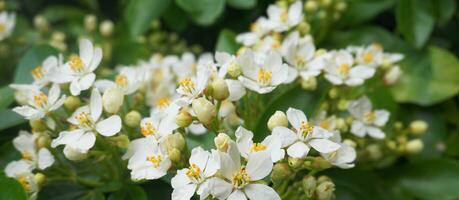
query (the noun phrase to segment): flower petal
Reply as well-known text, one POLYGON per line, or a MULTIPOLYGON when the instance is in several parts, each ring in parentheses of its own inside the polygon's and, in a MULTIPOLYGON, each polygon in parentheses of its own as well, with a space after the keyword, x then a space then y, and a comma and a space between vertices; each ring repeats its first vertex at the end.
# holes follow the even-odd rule
POLYGON ((300 110, 292 108, 289 108, 286 113, 287 117, 288 120, 293 127, 297 130, 299 130, 301 125, 301 122, 307 122, 308 120, 305 114, 300 110))
POLYGON ((187 200, 191 199, 191 198, 195 192, 197 185, 193 184, 189 184, 185 186, 177 189, 174 189, 172 193, 172 200, 187 200))
POLYGON ((94 122, 98 121, 102 113, 102 98, 98 90, 97 89, 93 89, 91 94, 90 101, 90 111, 91 117, 94 122))
POLYGON ((250 184, 245 187, 245 192, 247 196, 250 200, 280 200, 280 197, 274 189, 266 185, 262 184, 250 184))
POLYGON ((275 137, 281 140, 282 146, 283 148, 292 144, 299 139, 296 133, 286 127, 278 126, 273 129, 272 134, 275 137))
POLYGON ((44 148, 41 148, 38 153, 38 168, 42 170, 43 170, 47 168, 53 164, 54 162, 55 161, 53 156, 48 149, 44 148))
POLYGON ((121 129, 122 124, 121 122, 121 118, 117 115, 113 115, 108 118, 101 121, 96 124, 96 128, 97 132, 104 136, 108 136, 106 137, 112 136, 119 132, 121 129))
POLYGON ((232 193, 231 194, 227 199, 228 200, 247 200, 247 198, 243 192, 240 190, 238 189, 236 190, 232 193))
POLYGON ((268 176, 272 169, 273 165, 271 158, 270 153, 266 151, 259 151, 261 152, 256 152, 249 155, 248 161, 246 167, 247 173, 252 181, 254 181, 262 179, 267 176, 268 176))
POLYGON ((291 145, 287 150, 287 154, 292 157, 295 158, 302 158, 306 157, 310 149, 308 146, 301 141, 299 141, 291 145))
POLYGON ((321 153, 330 153, 339 149, 340 147, 340 145, 327 139, 314 139, 310 141, 309 140, 309 145, 310 145, 316 150, 321 153))

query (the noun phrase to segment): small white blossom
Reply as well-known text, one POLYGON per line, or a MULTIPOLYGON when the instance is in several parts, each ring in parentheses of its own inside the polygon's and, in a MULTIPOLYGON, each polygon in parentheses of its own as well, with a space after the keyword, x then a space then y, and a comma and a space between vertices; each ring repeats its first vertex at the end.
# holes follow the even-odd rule
POLYGON ((270 5, 267 10, 267 13, 269 20, 273 27, 274 31, 278 32, 282 32, 287 30, 297 25, 302 21, 303 21, 303 5, 301 1, 297 1, 291 5, 288 9, 275 5, 270 5))
POLYGON ((354 119, 352 123, 351 132, 357 136, 362 137, 368 134, 370 136, 377 139, 381 139, 385 137, 384 132, 380 129, 388 122, 390 114, 387 110, 373 110, 372 105, 370 101, 367 97, 361 97, 360 99, 350 102, 348 109, 350 113, 354 119))
POLYGON ((22 156, 22 160, 28 162, 33 168, 37 168, 43 170, 47 168, 53 164, 55 160, 49 150, 44 147, 40 148, 36 147, 36 142, 37 136, 29 133, 25 131, 20 131, 18 136, 13 140, 13 144, 16 149, 20 152, 22 156))
POLYGON ((344 50, 334 52, 330 52, 331 56, 324 69, 326 73, 325 78, 333 84, 336 85, 340 85, 344 84, 350 86, 354 86, 361 85, 367 79, 371 78, 375 73, 375 69, 371 67, 364 65, 354 65, 354 59, 351 53, 344 50))
POLYGON ((8 13, 4 11, 2 12, 0 12, 0 41, 1 41, 10 36, 12 33, 16 23, 16 17, 15 13, 8 13))
POLYGON ((328 160, 331 164, 344 169, 350 168, 354 167, 354 163, 353 163, 356 158, 356 153, 355 149, 347 144, 341 142, 341 136, 338 132, 334 132, 334 135, 329 139, 332 141, 336 143, 340 144, 340 148, 337 150, 330 153, 321 153, 321 156, 328 160))
POLYGON ((257 152, 268 151, 271 157, 272 162, 276 162, 284 158, 285 154, 285 150, 281 149, 282 145, 281 140, 272 135, 266 137, 261 143, 257 143, 253 142, 253 134, 251 131, 247 130, 241 126, 235 131, 236 137, 236 141, 237 145, 242 157, 247 158, 252 154, 257 152))
POLYGON ((171 167, 171 162, 168 156, 165 148, 153 137, 145 137, 147 138, 142 138, 135 142, 136 146, 135 151, 130 158, 128 163, 128 167, 131 171, 131 178, 134 180, 151 180, 160 178, 167 174, 168 169, 171 167))

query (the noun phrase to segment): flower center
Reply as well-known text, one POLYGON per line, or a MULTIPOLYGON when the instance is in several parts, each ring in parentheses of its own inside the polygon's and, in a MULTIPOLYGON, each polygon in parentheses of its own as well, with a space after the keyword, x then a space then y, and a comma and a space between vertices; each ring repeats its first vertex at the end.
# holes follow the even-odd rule
POLYGON ((90 127, 91 123, 91 121, 90 116, 88 112, 81 112, 80 114, 75 117, 81 126, 90 127))
POLYGON ((17 180, 22 186, 26 191, 30 191, 31 190, 31 186, 26 177, 24 176, 20 176, 17 180))
POLYGON ((199 179, 201 174, 201 170, 194 162, 188 169, 186 173, 186 175, 190 178, 192 178, 199 179))
POLYGON ((283 10, 283 11, 280 16, 280 20, 285 23, 288 21, 288 11, 287 10, 283 10))
POLYGON ((72 70, 77 72, 81 72, 82 71, 84 66, 82 61, 80 57, 75 55, 72 55, 69 60, 70 60, 70 63, 69 63, 72 70))
POLYGON ((237 188, 242 188, 248 184, 250 180, 250 178, 247 173, 245 167, 242 167, 240 170, 233 175, 232 182, 233 186, 237 188))
POLYGON ((170 103, 171 102, 169 98, 167 97, 161 97, 161 98, 157 100, 156 105, 156 106, 160 108, 164 108, 168 106, 170 103))
POLYGON ((141 134, 145 136, 147 136, 152 135, 156 133, 156 130, 151 122, 147 122, 146 124, 145 122, 145 125, 141 127, 141 134))
POLYGON ((364 116, 364 120, 367 122, 373 122, 376 118, 375 112, 370 111, 370 112, 365 113, 364 116))
POLYGON ((154 168, 159 168, 160 164, 162 160, 162 156, 160 155, 152 155, 154 156, 149 156, 147 157, 147 161, 151 162, 152 163, 154 168))
POLYGON ((44 74, 44 70, 42 66, 38 66, 31 71, 32 76, 36 79, 38 79, 42 78, 44 74))
POLYGON ((260 143, 256 143, 252 144, 251 148, 251 152, 257 152, 261 151, 266 150, 267 147, 264 145, 260 143))
POLYGON ((305 137, 310 134, 313 130, 313 126, 311 125, 307 122, 302 121, 300 127, 300 133, 305 137))
POLYGON ((179 84, 183 89, 185 91, 188 93, 190 93, 195 89, 196 85, 192 79, 190 78, 187 78, 183 79, 183 80, 179 82, 179 84))
POLYGON ((374 58, 373 54, 369 53, 364 53, 363 55, 363 59, 364 63, 368 63, 366 64, 371 63, 374 59, 374 58))
POLYGON ((330 128, 330 124, 329 121, 323 121, 322 122, 321 121, 319 125, 321 128, 328 129, 330 128))
POLYGON ((38 93, 40 94, 34 96, 33 99, 37 107, 38 107, 42 108, 46 106, 48 101, 48 97, 42 92, 38 93))
POLYGON ((272 76, 272 72, 268 70, 266 70, 262 68, 260 68, 258 72, 258 82, 263 85, 266 85, 270 83, 272 76))
POLYGON ((163 71, 159 68, 157 68, 153 70, 152 75, 154 80, 158 80, 159 81, 164 79, 164 75, 163 71))
POLYGON ((339 73, 346 75, 349 73, 350 69, 350 65, 348 64, 341 64, 338 69, 339 73))
POLYGON ((127 77, 123 75, 117 75, 115 79, 115 82, 118 86, 125 87, 127 86, 127 77))
POLYGON ((6 27, 4 23, 0 23, 0 33, 4 33, 6 31, 6 27))
POLYGON ((24 151, 23 153, 22 151, 22 158, 23 160, 27 160, 31 161, 32 159, 32 153, 31 155, 28 151, 24 151))

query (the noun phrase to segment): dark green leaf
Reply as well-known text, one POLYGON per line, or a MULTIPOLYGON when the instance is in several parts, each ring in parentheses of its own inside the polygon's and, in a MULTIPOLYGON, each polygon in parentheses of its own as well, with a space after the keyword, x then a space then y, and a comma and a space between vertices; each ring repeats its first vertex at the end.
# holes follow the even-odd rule
POLYGON ((1 116, 2 120, 0 120, 0 130, 4 130, 4 129, 12 127, 26 122, 26 120, 21 116, 9 109, 4 109, 6 110, 0 110, 0 118, 1 116))
POLYGON ((214 140, 215 135, 212 134, 214 133, 207 132, 207 133, 200 135, 191 135, 191 134, 186 137, 187 145, 189 150, 190 150, 198 146, 200 146, 207 150, 209 150, 212 148, 214 148, 214 140))
POLYGON ((15 83, 24 83, 28 84, 32 82, 33 80, 31 73, 31 69, 32 70, 36 67, 42 64, 42 63, 48 56, 53 55, 57 55, 57 50, 49 46, 45 45, 40 45, 38 46, 34 46, 28 49, 24 56, 20 59, 18 67, 15 73, 14 82, 15 83))
POLYGON ((229 5, 235 8, 242 9, 248 9, 252 8, 257 4, 257 0, 227 0, 228 5, 229 5))
POLYGON ((74 200, 85 196, 88 192, 87 188, 84 187, 70 182, 52 182, 41 189, 38 195, 38 200, 74 200))
POLYGON ((105 200, 105 199, 104 195, 101 192, 94 190, 87 192, 85 195, 77 199, 80 200, 105 200))
POLYGON ((398 29, 407 41, 417 48, 420 48, 424 46, 429 38, 433 30, 434 24, 434 17, 431 11, 430 2, 422 0, 399 0, 397 5, 396 12, 397 29, 398 29))
POLYGON ((5 87, 0 88, 0 109, 3 109, 7 107, 12 103, 14 102, 14 91, 10 88, 7 86, 3 86, 5 87))
POLYGON ((459 62, 456 56, 447 50, 435 47, 430 47, 427 52, 409 54, 405 55, 405 59, 400 64, 403 74, 398 83, 394 86, 392 91, 396 99, 401 102, 407 102, 416 103, 422 105, 431 105, 447 99, 457 94, 459 90, 459 62))
POLYGON ((124 11, 124 18, 128 24, 129 30, 132 36, 137 36, 144 33, 150 27, 150 23, 155 19, 161 16, 168 7, 170 3, 170 0, 131 0, 133 1, 128 1, 128 5, 124 11))
POLYGON ((450 21, 454 14, 456 9, 456 1, 454 0, 431 0, 431 1, 433 5, 433 10, 437 21, 440 26, 444 25, 448 22, 450 21))
POLYGON ((344 13, 342 21, 347 25, 353 26, 359 24, 369 21, 375 17, 379 14, 390 8, 394 5, 395 1, 393 0, 354 0, 348 2, 348 9, 344 13))
POLYGON ((218 38, 216 46, 216 51, 222 51, 227 52, 233 54, 235 54, 238 50, 240 46, 235 40, 236 34, 232 31, 225 29, 221 31, 218 38))
POLYGON ((64 22, 68 23, 70 20, 77 21, 81 23, 86 14, 86 12, 76 7, 67 6, 59 5, 50 5, 52 6, 47 6, 45 10, 43 12, 42 10, 42 15, 51 23, 60 22, 64 22))
POLYGON ((189 23, 189 21, 185 11, 181 10, 176 4, 172 4, 170 5, 168 10, 164 13, 163 18, 166 25, 172 29, 177 31, 181 31, 185 30, 189 23))
POLYGON ((215 22, 217 18, 221 15, 224 9, 225 4, 225 0, 176 0, 177 5, 181 8, 189 13, 197 24, 203 25, 205 26, 210 25, 215 22))
POLYGON ((6 142, 0 146, 0 169, 4 169, 8 163, 14 160, 17 160, 21 158, 21 154, 15 149, 12 143, 13 142, 6 142))
POLYGON ((5 200, 25 200, 27 199, 27 195, 22 186, 14 179, 6 177, 4 174, 0 173, 0 199, 5 200))

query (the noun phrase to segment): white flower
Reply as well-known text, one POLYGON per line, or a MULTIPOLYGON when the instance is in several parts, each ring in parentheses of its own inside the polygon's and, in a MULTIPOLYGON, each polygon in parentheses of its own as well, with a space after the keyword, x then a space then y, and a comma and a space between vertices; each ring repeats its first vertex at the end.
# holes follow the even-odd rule
POLYGON ((210 194, 209 179, 210 177, 214 176, 217 171, 220 167, 220 163, 218 154, 215 150, 211 152, 203 150, 201 147, 197 147, 192 150, 190 159, 189 160, 189 167, 184 169, 178 170, 176 176, 172 177, 171 184, 174 189, 172 195, 172 200, 188 200, 192 197, 195 192, 200 195, 200 199, 205 199, 210 194))
POLYGON ((179 82, 179 86, 177 89, 177 93, 181 95, 181 97, 176 101, 177 105, 181 106, 185 106, 189 105, 192 101, 200 95, 201 95, 207 84, 210 76, 208 67, 204 65, 199 65, 197 70, 197 74, 195 78, 194 76, 182 78, 179 82))
POLYGON ((252 154, 257 152, 268 151, 271 157, 272 162, 276 162, 284 158, 285 154, 285 150, 281 149, 282 145, 281 140, 277 138, 272 135, 268 136, 260 143, 254 143, 252 139, 253 139, 253 134, 251 131, 247 130, 241 126, 235 131, 237 145, 242 157, 247 158, 252 154))
POLYGON ((372 137, 377 139, 381 139, 385 137, 384 132, 379 128, 386 124, 389 118, 390 114, 387 110, 373 110, 372 105, 370 101, 367 97, 362 97, 355 101, 350 101, 348 109, 354 119, 352 123, 351 132, 357 136, 363 137, 367 134, 372 137))
POLYGON ((150 117, 142 119, 140 126, 141 134, 146 137, 151 136, 155 137, 160 143, 162 140, 166 136, 173 133, 171 132, 179 127, 175 122, 175 119, 179 111, 179 107, 175 104, 171 104, 164 113, 163 115, 156 113, 151 113, 150 117))
POLYGON ((139 139, 134 143, 139 146, 137 146, 134 152, 130 158, 128 163, 128 167, 131 171, 131 178, 134 180, 144 180, 142 179, 150 180, 157 179, 162 177, 167 174, 168 169, 171 167, 171 162, 164 147, 153 137, 147 137, 139 139))
POLYGON ((76 129, 69 131, 62 131, 59 135, 59 137, 53 140, 51 146, 54 148, 60 145, 65 145, 64 153, 78 152, 84 154, 95 145, 96 135, 98 133, 106 137, 115 135, 117 133, 121 130, 121 118, 117 115, 113 115, 105 119, 100 119, 102 112, 102 98, 97 89, 93 89, 91 94, 89 106, 83 106, 77 109, 68 120, 69 122, 77 127, 76 129))
POLYGON ((384 75, 384 80, 385 84, 391 85, 397 82, 402 74, 402 72, 399 66, 392 66, 384 75))
POLYGON ((269 51, 267 56, 263 64, 259 64, 254 61, 254 53, 250 50, 246 50, 243 55, 241 55, 240 61, 242 73, 242 76, 239 76, 239 81, 247 88, 262 94, 268 93, 275 89, 278 85, 284 83, 288 77, 288 66, 282 63, 282 59, 278 52, 273 51, 269 51))
POLYGON ((65 83, 70 82, 70 91, 72 95, 79 95, 81 91, 87 90, 92 86, 94 82, 96 77, 94 72, 100 63, 102 59, 102 48, 94 48, 92 42, 86 39, 81 39, 79 45, 79 56, 75 55, 70 57, 70 61, 66 63, 54 73, 49 77, 53 82, 60 83, 65 83))
POLYGON ((15 27, 16 19, 15 13, 12 13, 10 14, 4 11, 0 13, 0 41, 1 41, 10 36, 13 31, 14 27, 15 27))
POLYGON ((60 56, 49 56, 43 61, 41 65, 38 66, 31 71, 32 76, 34 80, 33 84, 38 85, 36 86, 42 87, 46 85, 51 81, 50 78, 50 74, 52 74, 55 70, 63 65, 62 62, 62 55, 58 55, 60 56))
POLYGON ((123 67, 115 78, 115 81, 105 80, 100 80, 95 82, 95 87, 99 89, 102 92, 109 88, 117 88, 121 91, 122 91, 124 95, 128 95, 134 93, 141 86, 142 80, 142 71, 134 67, 123 67))
POLYGON ((340 148, 337 150, 330 153, 321 153, 321 156, 328 160, 331 164, 344 169, 350 168, 354 167, 354 163, 353 163, 356 158, 356 153, 355 149, 347 144, 341 142, 341 136, 338 132, 334 132, 334 136, 329 139, 336 143, 340 144, 340 148))
POLYGON ((297 1, 291 5, 288 9, 283 8, 276 5, 270 5, 267 10, 267 14, 270 22, 271 22, 274 29, 274 31, 281 32, 285 31, 299 24, 303 19, 303 14, 302 12, 303 8, 302 3, 301 1, 297 1))
POLYGON ((349 86, 355 86, 363 84, 364 80, 371 78, 375 74, 375 69, 371 67, 364 65, 360 65, 354 66, 354 60, 351 53, 344 50, 336 52, 330 52, 331 54, 330 58, 329 63, 326 64, 325 69, 326 74, 325 78, 333 84, 336 85, 340 85, 345 84, 349 86))
POLYGON ((28 194, 29 199, 33 200, 34 198, 35 200, 39 189, 39 187, 37 183, 34 178, 34 173, 33 175, 32 171, 34 167, 28 163, 29 162, 22 160, 18 160, 20 161, 13 161, 8 164, 5 168, 5 172, 6 176, 13 178, 15 178, 21 185, 28 194))
POLYGON ((381 45, 375 44, 374 44, 364 48, 356 48, 356 62, 361 65, 363 65, 369 67, 375 68, 379 66, 383 63, 383 56, 384 56, 381 45))
POLYGON ((274 128, 272 134, 282 140, 282 147, 288 147, 287 152, 288 155, 295 158, 303 158, 307 156, 309 151, 311 147, 321 153, 329 153, 337 150, 341 146, 336 143, 329 140, 329 138, 333 136, 333 133, 329 132, 329 131, 318 126, 314 126, 308 122, 306 115, 301 111, 290 107, 287 111, 287 116, 288 120, 292 126, 295 131, 281 126, 274 128))
MULTIPOLYGON (((27 119, 31 120, 43 118, 46 114, 59 108, 63 104, 65 99, 65 95, 60 96, 60 90, 59 85, 53 84, 49 91, 47 95, 38 89, 34 87, 28 87, 27 93, 28 101, 28 105, 19 106, 14 108, 13 111, 21 115, 27 119)), ((14 84, 13 87, 14 89, 14 84)))
POLYGON ((240 33, 242 34, 237 35, 236 40, 238 43, 242 43, 244 46, 248 47, 253 45, 257 43, 260 39, 262 37, 269 32, 274 28, 273 26, 274 24, 265 17, 259 17, 256 22, 252 23, 250 28, 250 32, 240 33))
POLYGON ((33 168, 37 168, 43 170, 47 168, 53 164, 55 160, 49 150, 43 147, 38 149, 36 145, 35 145, 37 137, 36 136, 25 131, 20 131, 18 136, 13 140, 13 144, 16 149, 22 154, 22 160, 27 161, 33 168))
POLYGON ((279 196, 274 189, 264 184, 257 183, 257 181, 261 180, 271 173, 273 165, 270 154, 266 151, 258 152, 249 155, 247 160, 247 165, 243 166, 241 164, 239 152, 237 150, 233 151, 230 149, 229 153, 220 152, 221 165, 220 172, 223 178, 212 178, 210 182, 209 181, 212 196, 219 199, 240 200, 244 200, 248 199, 255 200, 280 200, 279 196))

